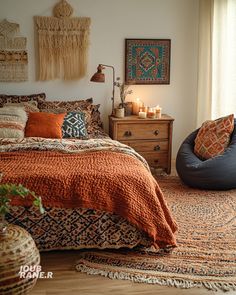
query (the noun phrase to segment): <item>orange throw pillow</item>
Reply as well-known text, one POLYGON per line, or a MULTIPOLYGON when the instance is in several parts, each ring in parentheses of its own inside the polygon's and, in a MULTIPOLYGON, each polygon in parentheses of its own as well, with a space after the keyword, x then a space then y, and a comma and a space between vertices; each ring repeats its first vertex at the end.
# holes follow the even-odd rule
POLYGON ((208 121, 204 122, 199 130, 197 135, 195 139, 194 153, 198 156, 203 159, 208 159, 214 157, 223 153, 225 149, 228 145, 230 141, 230 136, 234 129, 234 114, 221 118, 214 121, 208 121))
POLYGON ((49 113, 37 112, 33 112, 35 113, 29 113, 28 121, 27 122, 25 132, 25 136, 28 137, 34 137, 53 138, 62 138, 62 126, 66 113, 57 114, 49 113))

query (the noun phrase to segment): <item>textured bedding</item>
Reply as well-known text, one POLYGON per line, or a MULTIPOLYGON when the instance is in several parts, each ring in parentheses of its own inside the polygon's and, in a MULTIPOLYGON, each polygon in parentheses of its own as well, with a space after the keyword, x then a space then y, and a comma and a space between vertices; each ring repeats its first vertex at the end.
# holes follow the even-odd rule
MULTIPOLYGON (((177 227, 170 213, 160 188, 151 174, 145 160, 132 149, 122 144, 107 138, 103 139, 77 140, 56 140, 36 138, 19 140, 13 140, 0 139, 0 164, 1 170, 4 174, 2 181, 7 182, 21 183, 42 196, 43 203, 46 208, 60 208, 64 210, 83 208, 87 208, 120 216, 141 231, 147 235, 153 246, 157 247, 176 246, 175 233, 177 227)), ((14 199, 12 205, 30 205, 25 201, 14 199)))

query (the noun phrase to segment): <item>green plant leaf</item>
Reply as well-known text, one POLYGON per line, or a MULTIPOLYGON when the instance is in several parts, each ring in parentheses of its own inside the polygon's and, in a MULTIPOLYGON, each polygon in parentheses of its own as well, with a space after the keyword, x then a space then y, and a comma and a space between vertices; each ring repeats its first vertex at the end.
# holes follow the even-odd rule
POLYGON ((7 215, 5 214, 9 213, 9 208, 3 205, 1 206, 0 207, 0 215, 7 215))
POLYGON ((20 183, 19 185, 15 184, 0 184, 0 214, 4 214, 4 215, 9 212, 10 208, 11 196, 19 197, 23 198, 27 197, 31 195, 34 199, 32 203, 35 207, 39 208, 40 213, 44 214, 44 209, 42 205, 42 201, 41 197, 37 196, 35 192, 28 189, 22 185, 20 183))
POLYGON ((5 185, 1 185, 0 188, 0 196, 6 196, 8 194, 8 190, 6 186, 5 185))

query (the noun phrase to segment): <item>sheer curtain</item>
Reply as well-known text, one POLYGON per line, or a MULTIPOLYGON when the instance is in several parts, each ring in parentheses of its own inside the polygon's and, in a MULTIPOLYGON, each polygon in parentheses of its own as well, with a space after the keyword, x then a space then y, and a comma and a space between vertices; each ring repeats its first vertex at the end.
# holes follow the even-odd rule
POLYGON ((198 98, 197 121, 197 125, 200 126, 202 122, 208 119, 213 119, 233 113, 236 115, 236 0, 200 0, 199 19, 199 58, 198 81, 198 98))
POLYGON ((212 119, 222 116, 232 113, 236 114, 236 0, 214 0, 214 7, 213 30, 213 51, 212 74, 212 119))
POLYGON ((212 34, 213 16, 214 0, 199 0, 199 22, 198 59, 198 78, 197 101, 197 128, 206 120, 211 118, 212 100, 212 34))

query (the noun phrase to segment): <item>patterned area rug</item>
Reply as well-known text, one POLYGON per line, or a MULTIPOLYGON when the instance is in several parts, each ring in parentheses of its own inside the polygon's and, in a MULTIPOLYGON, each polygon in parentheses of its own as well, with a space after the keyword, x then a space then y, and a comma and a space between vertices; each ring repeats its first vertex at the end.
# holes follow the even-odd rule
POLYGON ((200 287, 205 287, 211 290, 236 290, 236 190, 224 191, 208 191, 189 188, 183 185, 177 176, 162 176, 158 178, 158 182, 177 221, 179 226, 179 231, 177 235, 178 246, 170 253, 161 252, 157 253, 151 252, 145 252, 141 249, 131 250, 105 251, 87 251, 82 254, 76 266, 76 270, 92 274, 99 274, 114 279, 124 279, 136 282, 150 283, 183 288, 200 287))

